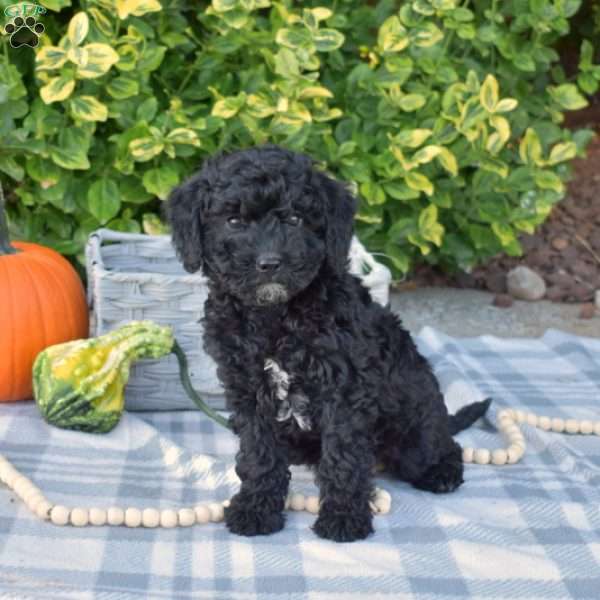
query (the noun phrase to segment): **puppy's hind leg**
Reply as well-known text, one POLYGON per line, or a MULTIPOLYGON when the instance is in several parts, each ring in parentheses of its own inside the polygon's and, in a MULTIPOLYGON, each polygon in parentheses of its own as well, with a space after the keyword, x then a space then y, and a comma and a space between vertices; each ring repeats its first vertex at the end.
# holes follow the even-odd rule
POLYGON ((412 484, 416 488, 436 493, 445 493, 455 491, 463 482, 463 470, 462 451, 459 445, 453 440, 444 423, 437 421, 414 429, 408 435, 404 434, 398 443, 400 434, 391 429, 386 430, 380 456, 385 471, 399 478, 412 484))

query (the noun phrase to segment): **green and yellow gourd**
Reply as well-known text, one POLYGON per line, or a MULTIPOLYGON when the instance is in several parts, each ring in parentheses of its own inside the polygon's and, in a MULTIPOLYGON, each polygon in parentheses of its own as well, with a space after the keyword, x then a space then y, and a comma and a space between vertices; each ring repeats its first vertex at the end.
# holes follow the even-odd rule
POLYGON ((187 393, 200 409, 223 426, 228 427, 226 419, 208 407, 195 392, 189 379, 186 357, 174 337, 172 327, 159 325, 150 321, 133 321, 104 335, 94 338, 69 342, 48 347, 37 356, 33 368, 33 384, 35 400, 44 419, 49 423, 58 427, 98 433, 105 433, 114 428, 119 421, 124 409, 125 399, 125 386, 128 380, 132 362, 141 359, 158 359, 173 352, 178 359, 182 384, 187 393))

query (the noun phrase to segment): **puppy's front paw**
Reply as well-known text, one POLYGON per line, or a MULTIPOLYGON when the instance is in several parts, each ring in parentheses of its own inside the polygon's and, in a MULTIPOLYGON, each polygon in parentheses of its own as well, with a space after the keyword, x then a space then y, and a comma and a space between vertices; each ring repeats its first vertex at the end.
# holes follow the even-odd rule
POLYGON ((284 516, 282 512, 271 511, 267 510, 263 507, 257 506, 257 503, 249 501, 248 497, 241 497, 237 495, 232 498, 230 506, 226 507, 224 513, 225 521, 226 525, 230 532, 240 535, 246 536, 267 535, 281 530, 284 526, 284 516))
POLYGON ((364 539, 373 532, 371 512, 325 512, 321 509, 319 516, 313 526, 313 530, 319 537, 332 540, 338 542, 349 542, 364 539))

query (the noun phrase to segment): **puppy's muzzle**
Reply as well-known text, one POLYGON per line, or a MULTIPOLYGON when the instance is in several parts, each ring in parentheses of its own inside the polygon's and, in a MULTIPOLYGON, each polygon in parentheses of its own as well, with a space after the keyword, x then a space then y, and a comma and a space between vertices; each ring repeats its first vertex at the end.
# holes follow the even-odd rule
POLYGON ((289 296, 287 289, 282 285, 278 283, 268 283, 258 287, 256 291, 256 298, 257 304, 263 306, 272 304, 283 303, 287 301, 289 296))

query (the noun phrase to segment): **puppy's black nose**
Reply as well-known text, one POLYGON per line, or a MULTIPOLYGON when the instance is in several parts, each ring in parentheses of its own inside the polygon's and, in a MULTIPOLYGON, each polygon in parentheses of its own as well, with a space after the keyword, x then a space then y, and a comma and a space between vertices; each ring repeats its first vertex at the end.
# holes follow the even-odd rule
POLYGON ((261 272, 267 273, 268 272, 273 272, 278 270, 281 264, 281 255, 273 253, 267 253, 269 254, 264 254, 258 257, 256 263, 257 269, 261 272))

